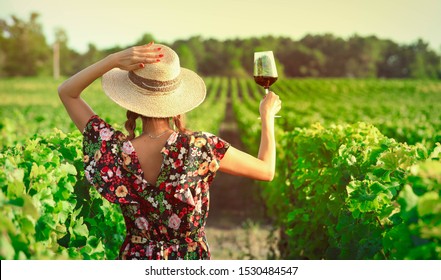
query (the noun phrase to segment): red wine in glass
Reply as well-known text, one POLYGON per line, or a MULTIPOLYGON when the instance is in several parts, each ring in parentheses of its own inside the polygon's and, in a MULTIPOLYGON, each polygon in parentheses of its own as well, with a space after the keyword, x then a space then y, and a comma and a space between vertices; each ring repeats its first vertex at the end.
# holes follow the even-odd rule
POLYGON ((257 84, 265 88, 265 89, 269 89, 269 88, 278 78, 279 77, 263 76, 254 76, 254 79, 257 84))

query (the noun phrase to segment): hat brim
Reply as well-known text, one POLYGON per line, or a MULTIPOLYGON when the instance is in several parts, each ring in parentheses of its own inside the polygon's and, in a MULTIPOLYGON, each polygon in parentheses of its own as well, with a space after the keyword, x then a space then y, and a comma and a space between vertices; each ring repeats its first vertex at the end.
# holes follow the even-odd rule
POLYGON ((132 83, 128 76, 128 72, 119 68, 115 68, 109 71, 102 76, 102 87, 107 96, 113 101, 125 109, 135 112, 144 116, 160 118, 171 117, 186 113, 197 107, 204 101, 206 94, 206 87, 204 82, 201 77, 191 70, 181 67, 181 71, 180 75, 181 81, 179 86, 174 90, 167 92, 153 92, 142 88, 132 83))

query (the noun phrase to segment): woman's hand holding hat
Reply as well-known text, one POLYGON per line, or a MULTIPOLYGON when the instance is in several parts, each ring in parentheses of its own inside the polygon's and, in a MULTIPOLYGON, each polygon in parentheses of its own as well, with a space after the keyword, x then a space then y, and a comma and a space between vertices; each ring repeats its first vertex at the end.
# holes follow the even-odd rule
POLYGON ((180 62, 179 57, 175 51, 166 45, 158 44, 148 44, 148 45, 135 47, 116 53, 111 63, 112 69, 103 74, 102 79, 102 86, 104 91, 109 98, 122 107, 126 109, 144 116, 158 118, 164 118, 176 116, 187 112, 195 108, 201 104, 205 98, 206 94, 206 87, 204 81, 198 74, 193 71, 180 66, 180 62), (146 63, 143 68, 139 63, 146 63), (159 59, 161 63, 156 63, 159 59))
POLYGON ((162 49, 160 48, 154 48, 152 47, 154 43, 150 42, 149 44, 138 46, 131 47, 111 55, 114 62, 115 66, 123 70, 130 71, 142 68, 144 68, 144 64, 150 64, 159 62, 163 55, 158 52, 162 49))
POLYGON ((185 113, 200 105, 206 97, 206 87, 202 78, 193 71, 180 67, 179 56, 169 46, 151 43, 144 45, 131 47, 112 54, 82 70, 64 82, 58 89, 60 97, 70 116, 80 131, 83 131, 87 122, 94 113, 90 107, 80 97, 82 91, 98 78, 102 76, 102 87, 108 97, 123 108, 145 116, 160 118, 171 117, 185 113))

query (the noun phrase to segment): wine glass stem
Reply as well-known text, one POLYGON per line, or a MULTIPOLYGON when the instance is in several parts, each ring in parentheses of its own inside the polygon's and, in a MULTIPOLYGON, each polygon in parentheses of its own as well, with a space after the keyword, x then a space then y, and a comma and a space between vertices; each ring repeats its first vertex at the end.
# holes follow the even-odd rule
POLYGON ((265 94, 268 94, 269 92, 269 87, 265 87, 265 94))

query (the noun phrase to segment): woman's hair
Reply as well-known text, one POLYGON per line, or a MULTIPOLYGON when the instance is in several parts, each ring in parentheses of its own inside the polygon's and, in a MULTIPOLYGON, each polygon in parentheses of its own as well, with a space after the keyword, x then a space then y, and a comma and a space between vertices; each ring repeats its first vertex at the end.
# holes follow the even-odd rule
POLYGON ((178 129, 179 131, 183 133, 187 133, 189 131, 185 128, 185 124, 184 115, 178 115, 173 117, 167 118, 159 118, 147 117, 134 112, 128 110, 126 114, 127 118, 127 120, 125 123, 125 127, 129 134, 127 139, 131 140, 135 138, 136 121, 139 117, 143 120, 164 119, 169 121, 169 124, 171 120, 173 125, 175 127, 174 130, 178 129))

